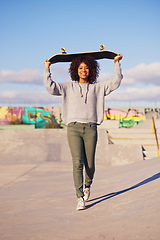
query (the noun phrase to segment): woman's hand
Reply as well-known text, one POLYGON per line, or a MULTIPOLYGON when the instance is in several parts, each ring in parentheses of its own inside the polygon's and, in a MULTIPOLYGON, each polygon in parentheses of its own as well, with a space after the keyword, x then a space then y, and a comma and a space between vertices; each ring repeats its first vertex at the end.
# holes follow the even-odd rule
POLYGON ((47 60, 44 61, 45 67, 45 68, 49 68, 51 64, 52 63, 47 60))
POLYGON ((117 63, 123 58, 122 54, 121 53, 119 54, 114 58, 114 62, 117 63))

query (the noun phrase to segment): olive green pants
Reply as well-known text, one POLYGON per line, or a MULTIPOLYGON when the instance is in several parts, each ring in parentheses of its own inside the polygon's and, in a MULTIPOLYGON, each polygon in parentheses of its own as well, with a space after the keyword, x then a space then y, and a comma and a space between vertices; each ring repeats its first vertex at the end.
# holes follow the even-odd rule
POLYGON ((95 153, 97 141, 97 124, 93 123, 83 123, 73 122, 68 124, 67 129, 67 133, 68 141, 72 157, 73 163, 73 177, 76 190, 76 193, 77 197, 82 197, 84 196, 83 189, 83 168, 85 165, 85 182, 84 180, 85 185, 89 186, 93 183, 92 182, 94 176, 95 168, 95 153))

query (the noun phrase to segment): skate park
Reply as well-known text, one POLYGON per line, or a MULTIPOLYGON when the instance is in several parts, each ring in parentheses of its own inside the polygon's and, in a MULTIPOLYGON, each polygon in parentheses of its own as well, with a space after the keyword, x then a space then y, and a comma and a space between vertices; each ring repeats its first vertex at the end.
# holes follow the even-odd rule
MULTIPOLYGON (((1 174, 0 175, 0 197, 1 207, 0 234, 2 240, 9 240, 54 239, 58 240, 65 239, 77 240, 82 239, 112 239, 123 240, 128 239, 132 240, 139 239, 143 240, 150 239, 159 239, 160 234, 159 225, 160 221, 159 210, 160 212, 159 200, 160 194, 158 190, 160 182, 160 159, 157 155, 155 136, 152 132, 152 123, 150 118, 144 122, 130 129, 119 128, 117 121, 104 121, 102 125, 98 127, 98 142, 96 154, 96 171, 94 181, 91 190, 91 196, 89 200, 86 204, 86 210, 80 211, 76 211, 76 207, 77 201, 73 184, 72 171, 72 162, 67 141, 66 128, 60 129, 11 129, 0 130, 0 148, 1 152, 0 163, 1 174)), ((157 135, 159 136, 160 127, 158 119, 155 121, 157 129, 157 135)))
MULTIPOLYGON (((160 240, 160 234, 160 186, 160 155, 159 151, 160 135, 160 61, 159 57, 160 47, 160 32, 156 30, 160 28, 160 1, 136 1, 132 2, 124 1, 32 1, 1 1, 1 28, 0 91, 0 240, 160 240), (123 55, 122 61, 120 61, 123 77, 122 83, 117 90, 104 98, 104 109, 119 110, 106 117, 102 125, 98 127, 98 140, 96 152, 96 169, 90 197, 86 204, 86 209, 82 211, 76 211, 77 200, 73 178, 72 160, 67 140, 66 128, 44 128, 44 124, 63 121, 62 110, 62 96, 52 96, 47 92, 43 82, 44 62, 58 54, 66 58, 69 54, 105 51, 100 47, 105 45, 105 50, 123 55), (151 116, 154 111, 156 135, 153 131, 151 116), (132 116, 127 113, 129 109, 138 111, 139 115, 132 116), (140 122, 145 115, 146 121, 140 122), (128 122, 122 120, 128 116, 128 122), (12 126, 9 122, 16 122, 12 126), (140 124, 134 125, 138 120, 140 124)), ((69 71, 70 62, 56 62, 50 67, 52 79, 57 83, 63 83, 67 85, 71 80, 69 71)), ((115 72, 113 59, 99 59, 100 71, 98 82, 104 82, 112 78, 115 72)), ((78 96, 82 97, 89 103, 91 85, 88 92, 78 87, 78 96)), ((70 101, 76 109, 76 104, 74 100, 70 101)), ((77 106, 77 111, 84 112, 77 106)))

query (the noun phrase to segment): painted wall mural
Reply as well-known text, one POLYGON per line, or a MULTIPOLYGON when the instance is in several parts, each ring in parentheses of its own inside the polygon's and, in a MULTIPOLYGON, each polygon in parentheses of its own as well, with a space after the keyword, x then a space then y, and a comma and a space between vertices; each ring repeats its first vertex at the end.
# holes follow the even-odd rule
POLYGON ((56 122, 59 117, 58 115, 59 111, 59 108, 55 107, 11 107, 4 106, 0 107, 0 124, 3 125, 7 125, 13 122, 28 124, 34 124, 35 126, 35 128, 44 128, 45 124, 48 123, 56 122))
POLYGON ((128 111, 127 113, 123 111, 119 110, 111 109, 107 109, 109 110, 105 111, 105 115, 104 119, 117 120, 119 120, 119 127, 132 127, 146 120, 145 115, 144 117, 143 113, 140 113, 133 109, 128 109, 128 111))
MULTIPOLYGON (((64 123, 63 122, 61 118, 61 112, 59 107, 11 107, 4 106, 0 107, 0 125, 7 125, 12 123, 19 124, 23 123, 26 124, 31 124, 35 125, 35 128, 44 128, 46 123, 53 123, 58 121, 62 124, 64 123)), ((129 109, 128 112, 123 111, 114 109, 108 109, 105 113, 104 120, 110 119, 111 120, 119 120, 120 124, 120 127, 131 127, 140 123, 141 122, 146 120, 145 116, 141 113, 140 113, 133 109, 129 109)))

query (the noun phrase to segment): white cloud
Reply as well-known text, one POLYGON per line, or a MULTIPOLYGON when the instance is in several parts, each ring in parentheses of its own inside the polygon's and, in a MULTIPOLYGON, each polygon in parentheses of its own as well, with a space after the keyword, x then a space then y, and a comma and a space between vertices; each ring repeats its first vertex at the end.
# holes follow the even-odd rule
POLYGON ((107 97, 108 100, 125 101, 139 100, 139 101, 143 100, 150 101, 160 100, 160 86, 151 86, 153 87, 140 88, 142 89, 135 87, 129 87, 126 89, 119 89, 115 91, 109 95, 107 97))
POLYGON ((7 82, 12 83, 27 83, 38 84, 42 84, 42 75, 41 75, 39 70, 38 70, 25 69, 18 72, 7 70, 2 70, 0 73, 0 83, 4 82, 7 83, 7 82))
POLYGON ((51 95, 44 91, 39 92, 37 91, 33 92, 27 91, 14 91, 10 90, 12 91, 4 91, 0 93, 0 103, 13 104, 33 104, 31 105, 36 104, 36 105, 39 104, 39 105, 46 104, 54 104, 61 103, 61 97, 59 96, 55 96, 51 95))
MULTIPOLYGON (((16 83, 23 84, 25 83, 30 84, 34 84, 43 85, 43 74, 40 74, 40 70, 37 69, 33 70, 29 69, 25 69, 18 72, 13 71, 9 70, 4 70, 0 71, 0 83, 16 83)), ((60 82, 64 82, 69 80, 69 78, 68 67, 64 66, 53 65, 51 68, 52 78, 55 79, 60 82)))
POLYGON ((54 64, 52 65, 51 66, 51 73, 52 71, 54 75, 55 72, 56 75, 60 75, 66 77, 67 74, 68 76, 68 72, 69 66, 63 65, 58 65, 54 64))
MULTIPOLYGON (((33 104, 37 105, 50 104, 54 105, 55 104, 59 104, 61 105, 62 100, 60 96, 55 96, 51 95, 46 91, 33 91, 35 92, 27 91, 4 91, 0 93, 0 103, 7 104, 11 104, 9 103, 16 104, 29 104, 33 105, 33 104)), ((127 89, 123 89, 121 88, 113 92, 109 95, 106 98, 107 101, 135 101, 133 100, 140 101, 160 101, 160 87, 154 86, 153 87, 149 87, 140 89, 135 87, 128 87, 127 89)))
POLYGON ((124 77, 123 81, 123 85, 134 85, 138 83, 144 84, 145 85, 152 84, 156 85, 160 85, 160 64, 158 61, 157 63, 153 63, 148 65, 142 64, 138 65, 135 67, 128 70, 123 71, 123 77, 124 77))
POLYGON ((63 82, 70 81, 69 69, 69 65, 66 65, 68 66, 61 64, 63 65, 59 64, 61 65, 52 64, 54 65, 51 65, 51 69, 52 79, 61 83, 63 82))
MULTIPOLYGON (((133 68, 127 70, 123 70, 123 78, 122 85, 135 85, 139 83, 145 85, 152 84, 156 85, 160 85, 160 64, 158 61, 157 63, 153 63, 148 65, 142 64, 138 65, 133 68)), ((22 84, 20 83, 36 84, 43 85, 43 74, 40 74, 40 70, 37 70, 25 69, 18 72, 7 70, 2 70, 0 73, 0 83, 17 83, 22 84)), ((70 81, 70 77, 68 71, 69 66, 63 65, 56 65, 56 64, 51 66, 52 79, 59 82, 63 82, 70 81)), ((104 72, 100 74, 98 81, 104 81, 112 77, 113 75, 112 73, 108 73, 104 72)))

